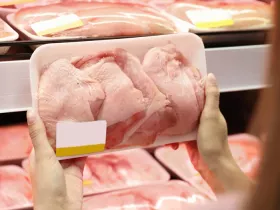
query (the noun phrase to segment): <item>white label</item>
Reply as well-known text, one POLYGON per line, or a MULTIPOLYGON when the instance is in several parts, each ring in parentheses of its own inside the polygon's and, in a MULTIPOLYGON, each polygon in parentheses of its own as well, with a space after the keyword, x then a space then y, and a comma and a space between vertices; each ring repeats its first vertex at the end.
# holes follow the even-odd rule
POLYGON ((191 10, 186 12, 186 14, 190 19, 194 25, 203 27, 207 28, 206 27, 212 28, 210 27, 219 27, 224 26, 233 25, 233 21, 231 13, 229 11, 221 9, 205 9, 201 10, 191 10))
POLYGON ((56 139, 56 148, 57 156, 61 159, 69 159, 69 158, 85 156, 92 153, 100 152, 104 149, 106 141, 106 137, 107 121, 94 121, 92 122, 57 122, 56 139))
POLYGON ((31 25, 31 27, 37 35, 43 36, 44 35, 60 32, 65 30, 79 27, 83 26, 83 22, 80 19, 76 14, 68 14, 70 15, 65 15, 52 19, 38 22, 31 25))

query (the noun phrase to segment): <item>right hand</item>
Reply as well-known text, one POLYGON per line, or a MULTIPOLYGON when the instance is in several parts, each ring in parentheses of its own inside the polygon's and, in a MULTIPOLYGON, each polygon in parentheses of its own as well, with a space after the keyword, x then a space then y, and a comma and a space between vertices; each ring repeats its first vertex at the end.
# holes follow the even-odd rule
POLYGON ((224 117, 220 111, 219 106, 220 94, 216 79, 214 75, 210 73, 207 77, 205 86, 206 98, 205 106, 201 115, 199 128, 198 131, 197 143, 200 154, 208 165, 216 164, 219 159, 223 157, 231 157, 231 153, 229 147, 228 140, 228 134, 227 125, 224 117))
POLYGON ((241 190, 248 189, 251 185, 250 181, 245 174, 244 174, 236 163, 229 148, 227 126, 226 121, 219 108, 219 102, 220 94, 216 79, 213 74, 209 74, 206 79, 205 89, 206 95, 206 101, 200 120, 198 132, 197 142, 191 142, 186 144, 193 164, 196 169, 210 186, 214 192, 219 193, 226 191, 241 190), (197 148, 199 152, 198 154, 197 148))

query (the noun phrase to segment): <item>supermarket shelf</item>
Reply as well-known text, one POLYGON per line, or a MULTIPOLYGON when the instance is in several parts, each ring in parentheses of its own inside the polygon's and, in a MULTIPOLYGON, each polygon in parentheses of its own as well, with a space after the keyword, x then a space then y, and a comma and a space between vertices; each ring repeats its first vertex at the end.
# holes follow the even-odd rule
MULTIPOLYGON (((258 45, 254 46, 234 47, 213 48, 206 49, 206 55, 208 72, 211 72, 215 74, 218 80, 222 92, 256 89, 264 87, 265 85, 263 81, 266 63, 266 57, 269 46, 267 45, 258 45)), ((29 60, 20 60, 16 61, 0 62, 0 113, 14 112, 26 110, 31 107, 31 97, 29 79, 29 60)))

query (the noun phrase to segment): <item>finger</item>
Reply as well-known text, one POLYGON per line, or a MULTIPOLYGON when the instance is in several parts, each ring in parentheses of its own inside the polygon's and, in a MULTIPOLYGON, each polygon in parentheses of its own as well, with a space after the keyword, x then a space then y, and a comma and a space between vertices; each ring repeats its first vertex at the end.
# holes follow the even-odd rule
POLYGON ((29 130, 29 132, 32 142, 35 152, 36 156, 43 156, 47 155, 49 156, 53 154, 54 153, 48 141, 48 139, 46 135, 46 131, 43 123, 39 116, 38 116, 32 111, 28 111, 27 114, 27 119, 29 130))
POLYGON ((73 159, 65 160, 60 161, 61 165, 62 165, 63 169, 67 169, 69 167, 75 165, 78 169, 79 167, 79 170, 83 172, 84 168, 87 158, 88 157, 81 157, 73 159))
POLYGON ((219 108, 220 93, 216 78, 215 77, 211 72, 207 77, 206 80, 206 99, 205 108, 208 110, 218 110, 219 108))

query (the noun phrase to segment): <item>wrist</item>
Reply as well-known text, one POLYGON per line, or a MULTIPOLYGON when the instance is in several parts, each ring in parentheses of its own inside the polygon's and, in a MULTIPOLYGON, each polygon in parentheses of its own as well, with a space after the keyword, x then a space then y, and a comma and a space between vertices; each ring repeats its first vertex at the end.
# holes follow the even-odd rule
POLYGON ((214 161, 210 164, 208 165, 209 169, 220 183, 223 187, 224 191, 226 191, 247 190, 251 185, 252 184, 249 178, 244 174, 235 161, 231 154, 225 154, 216 159, 216 160, 215 164, 214 161))

